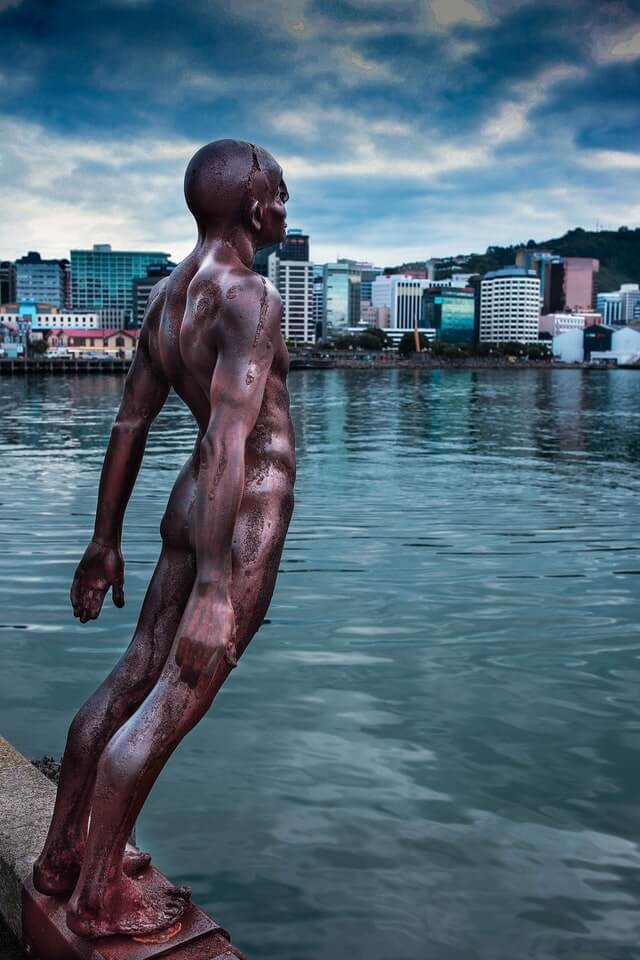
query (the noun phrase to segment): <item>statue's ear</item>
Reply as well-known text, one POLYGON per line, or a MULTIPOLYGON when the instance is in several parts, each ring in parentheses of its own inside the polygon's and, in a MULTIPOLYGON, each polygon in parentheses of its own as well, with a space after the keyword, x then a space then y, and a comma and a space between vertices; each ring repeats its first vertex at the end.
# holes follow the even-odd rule
POLYGON ((249 221, 256 233, 261 233, 263 222, 263 208, 261 204, 258 200, 254 200, 250 206, 249 215, 249 221))

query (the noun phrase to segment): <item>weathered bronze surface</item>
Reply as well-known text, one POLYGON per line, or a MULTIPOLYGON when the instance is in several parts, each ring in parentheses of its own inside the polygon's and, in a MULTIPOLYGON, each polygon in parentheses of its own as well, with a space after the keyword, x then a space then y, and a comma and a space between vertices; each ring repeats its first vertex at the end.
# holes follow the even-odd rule
POLYGON ((97 617, 109 588, 116 606, 124 605, 124 564, 120 547, 124 513, 140 467, 148 431, 173 387, 193 414, 198 431, 194 449, 174 484, 161 525, 162 550, 130 645, 111 673, 72 720, 64 754, 56 805, 46 844, 34 868, 33 884, 40 893, 69 898, 65 914, 69 928, 80 937, 136 936, 173 926, 189 908, 189 889, 140 883, 135 877, 148 868, 148 856, 126 845, 133 825, 155 781, 174 749, 204 714, 266 615, 293 506, 295 454, 287 388, 288 354, 281 332, 282 302, 275 288, 251 269, 256 249, 284 239, 287 192, 280 166, 264 149, 245 142, 221 139, 201 148, 190 161, 185 176, 185 199, 198 225, 198 240, 192 252, 151 293, 135 359, 128 374, 103 465, 94 534, 76 570, 70 594, 75 615, 84 623, 97 617))

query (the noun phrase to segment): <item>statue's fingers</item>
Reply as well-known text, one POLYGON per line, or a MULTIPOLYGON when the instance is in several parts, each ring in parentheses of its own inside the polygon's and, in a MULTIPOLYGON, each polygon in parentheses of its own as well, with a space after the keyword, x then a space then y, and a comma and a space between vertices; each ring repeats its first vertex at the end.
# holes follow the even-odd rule
POLYGON ((121 608, 125 605, 124 592, 124 585, 123 581, 119 581, 114 583, 112 589, 112 596, 113 602, 117 607, 121 608))
POLYGON ((71 602, 75 613, 75 608, 78 607, 80 599, 80 584, 78 576, 74 576, 71 587, 70 592, 70 596, 71 602))
POLYGON ((183 635, 179 640, 175 655, 175 659, 178 666, 182 666, 184 660, 185 652, 186 641, 186 637, 183 635))
POLYGON ((184 658, 180 675, 180 679, 192 688, 195 686, 194 677, 194 672, 192 664, 188 656, 184 658))

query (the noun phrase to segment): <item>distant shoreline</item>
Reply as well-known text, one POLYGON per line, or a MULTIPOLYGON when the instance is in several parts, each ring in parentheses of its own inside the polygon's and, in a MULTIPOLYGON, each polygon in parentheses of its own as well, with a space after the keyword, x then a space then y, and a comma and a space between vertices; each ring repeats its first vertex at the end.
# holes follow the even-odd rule
MULTIPOLYGON (((434 358, 425 356, 406 358, 384 356, 371 360, 367 360, 341 355, 329 358, 313 358, 291 357, 291 371, 329 369, 358 370, 379 370, 402 369, 427 371, 444 369, 471 370, 497 369, 506 370, 540 369, 600 371, 614 369, 625 369, 640 370, 640 366, 626 365, 592 365, 576 363, 562 363, 551 360, 511 360, 502 357, 434 358)), ((0 363, 0 376, 43 376, 113 374, 126 374, 132 360, 116 359, 84 360, 72 359, 30 358, 26 360, 1 358, 0 363)))

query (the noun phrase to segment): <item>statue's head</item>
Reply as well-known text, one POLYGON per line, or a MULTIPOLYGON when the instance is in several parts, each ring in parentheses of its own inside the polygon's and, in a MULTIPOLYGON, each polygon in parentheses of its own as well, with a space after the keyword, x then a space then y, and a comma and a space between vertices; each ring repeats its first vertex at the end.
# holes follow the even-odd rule
POLYGON ((198 150, 189 163, 185 174, 184 187, 186 202, 201 229, 213 228, 225 233, 239 226, 248 230, 257 249, 284 239, 286 228, 286 214, 285 205, 288 195, 281 167, 265 149, 244 141, 222 139, 210 143, 198 150))

